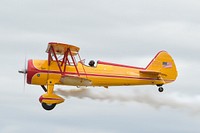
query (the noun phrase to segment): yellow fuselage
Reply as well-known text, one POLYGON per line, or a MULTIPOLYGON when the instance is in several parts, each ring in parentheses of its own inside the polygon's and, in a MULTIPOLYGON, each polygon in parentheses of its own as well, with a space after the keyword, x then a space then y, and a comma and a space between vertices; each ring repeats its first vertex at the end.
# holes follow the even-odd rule
MULTIPOLYGON (((48 65, 48 60, 30 60, 29 59, 28 64, 27 83, 31 84, 40 85, 46 85, 48 80, 49 79, 53 79, 55 82, 55 84, 64 85, 60 80, 62 76, 74 76, 87 79, 91 81, 91 86, 102 86, 106 87, 110 86, 137 85, 152 85, 163 84, 163 79, 162 81, 155 76, 155 77, 144 75, 140 73, 140 70, 145 70, 145 68, 141 68, 137 67, 123 65, 98 61, 97 65, 94 67, 89 66, 85 65, 80 62, 77 63, 77 65, 78 73, 74 65, 72 66, 67 65, 64 72, 61 73, 57 63, 56 61, 52 61, 50 65, 48 65)), ((173 81, 169 79, 164 79, 165 83, 168 83, 173 81)), ((61 66, 62 70, 64 70, 64 66, 65 65, 61 66)))

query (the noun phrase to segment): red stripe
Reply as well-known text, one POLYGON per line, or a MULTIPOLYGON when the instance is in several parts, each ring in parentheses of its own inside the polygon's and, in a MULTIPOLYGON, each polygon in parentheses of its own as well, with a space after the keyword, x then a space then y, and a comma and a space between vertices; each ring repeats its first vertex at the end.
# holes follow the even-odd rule
MULTIPOLYGON (((90 74, 86 73, 88 74, 82 73, 79 74, 82 76, 86 76, 87 75, 88 76, 101 77, 116 78, 124 78, 131 79, 146 80, 160 80, 156 78, 145 78, 137 77, 129 76, 125 76, 111 75, 97 74, 90 74)), ((61 73, 57 71, 46 71, 44 70, 39 72, 43 73, 47 73, 48 72, 48 73, 57 74, 61 74, 61 73)), ((68 75, 77 75, 77 73, 67 72, 65 72, 63 76, 68 75)), ((168 81, 171 82, 175 80, 166 80, 164 81, 168 81)))
POLYGON ((44 98, 42 95, 39 99, 40 102, 42 103, 43 100, 62 100, 64 99, 58 98, 44 98))
POLYGON ((106 65, 110 65, 115 66, 129 68, 140 69, 144 69, 146 68, 132 66, 125 65, 113 63, 107 62, 99 61, 96 63, 106 65))

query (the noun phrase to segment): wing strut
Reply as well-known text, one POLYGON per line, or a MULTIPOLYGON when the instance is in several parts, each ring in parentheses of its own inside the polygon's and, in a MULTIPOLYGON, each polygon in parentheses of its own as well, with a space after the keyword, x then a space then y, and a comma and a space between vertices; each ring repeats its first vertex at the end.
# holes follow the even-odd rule
POLYGON ((85 74, 85 75, 87 79, 87 74, 82 62, 82 60, 78 52, 78 56, 80 61, 85 74))
POLYGON ((55 51, 54 47, 50 45, 50 47, 48 49, 48 66, 50 66, 52 61, 55 61, 57 63, 59 70, 62 75, 64 75, 66 71, 66 67, 67 63, 69 65, 73 65, 75 68, 78 76, 80 76, 80 74, 77 67, 74 56, 75 55, 74 52, 71 51, 70 47, 66 48, 66 51, 62 54, 64 54, 62 59, 60 60, 59 61, 57 54, 55 54, 59 52, 60 51, 55 51), (68 58, 69 58, 69 56, 71 57, 72 61, 73 64, 71 64, 68 58))

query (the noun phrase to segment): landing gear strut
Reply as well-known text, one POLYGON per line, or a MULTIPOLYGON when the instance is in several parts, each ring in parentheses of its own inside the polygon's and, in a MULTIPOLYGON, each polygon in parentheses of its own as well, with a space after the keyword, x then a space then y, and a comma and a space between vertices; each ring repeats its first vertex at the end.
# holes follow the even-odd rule
POLYGON ((45 93, 46 91, 47 93, 47 90, 45 86, 43 85, 41 85, 41 86, 45 93))

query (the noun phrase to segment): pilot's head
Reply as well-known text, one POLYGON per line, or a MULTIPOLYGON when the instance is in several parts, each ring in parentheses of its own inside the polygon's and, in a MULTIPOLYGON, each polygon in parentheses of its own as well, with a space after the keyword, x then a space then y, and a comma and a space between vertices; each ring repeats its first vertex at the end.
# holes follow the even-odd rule
POLYGON ((88 63, 90 64, 88 65, 93 67, 95 65, 95 61, 93 60, 92 60, 88 63))

